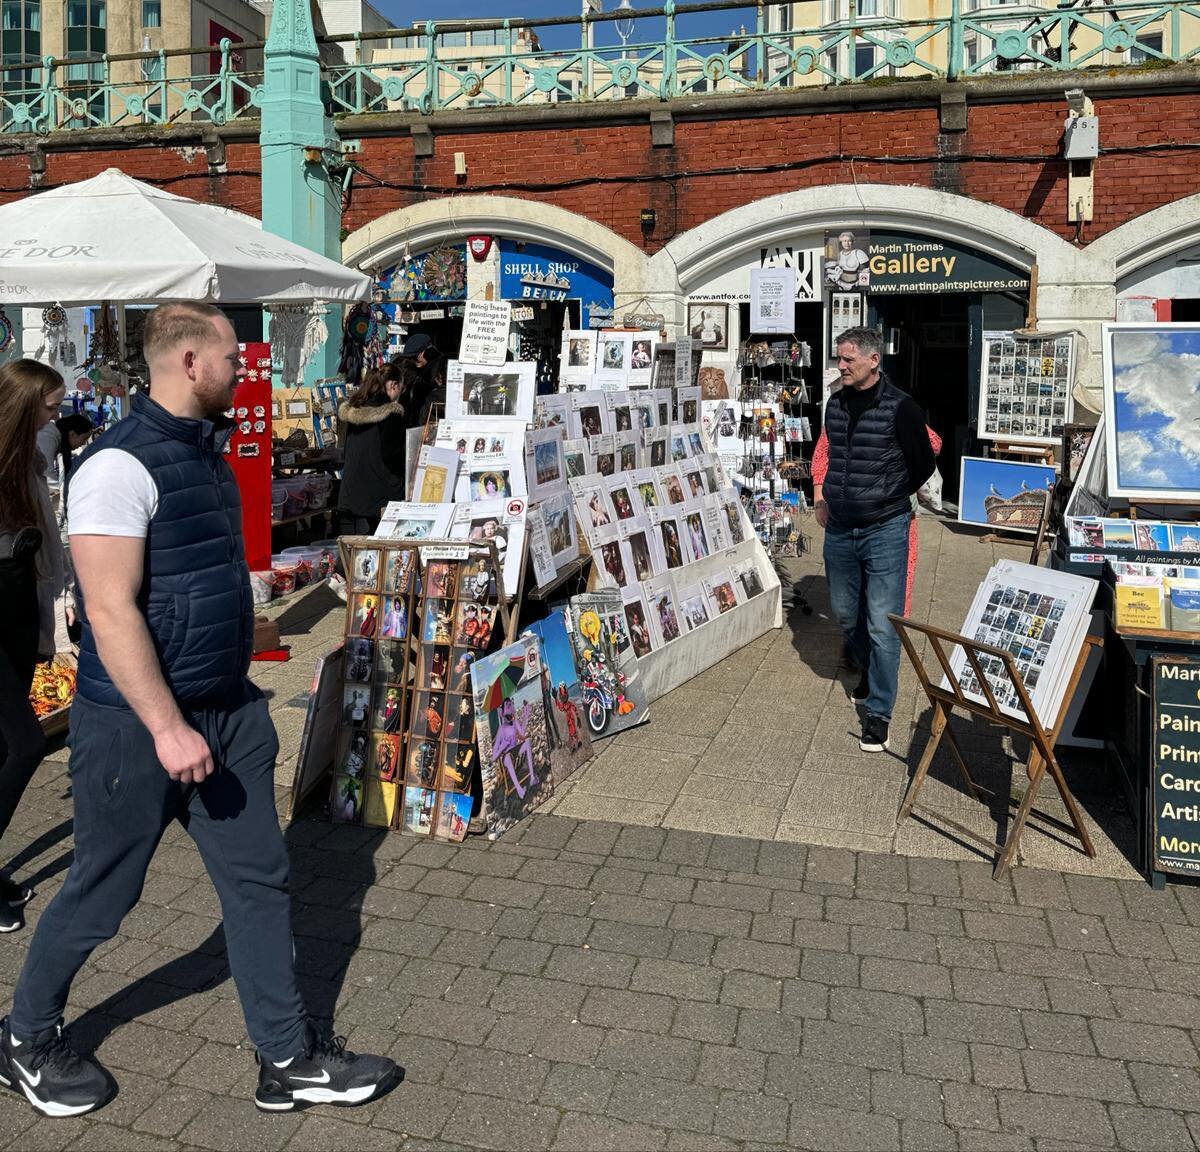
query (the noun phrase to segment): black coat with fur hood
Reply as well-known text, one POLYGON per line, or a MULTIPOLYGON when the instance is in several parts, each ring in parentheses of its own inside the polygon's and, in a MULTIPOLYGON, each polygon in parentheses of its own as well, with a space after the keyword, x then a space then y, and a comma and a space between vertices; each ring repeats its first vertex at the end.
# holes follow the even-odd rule
POLYGON ((355 407, 344 401, 339 408, 339 426, 344 434, 344 467, 337 508, 358 517, 378 520, 386 503, 393 500, 404 500, 406 496, 405 465, 407 424, 404 407, 400 403, 385 401, 355 407))

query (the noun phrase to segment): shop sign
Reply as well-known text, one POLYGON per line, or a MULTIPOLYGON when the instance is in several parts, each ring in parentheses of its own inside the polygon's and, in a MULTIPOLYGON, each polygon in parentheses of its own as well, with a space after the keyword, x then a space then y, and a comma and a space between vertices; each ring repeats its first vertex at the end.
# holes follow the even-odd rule
POLYGON ((1151 854, 1153 870, 1200 875, 1200 661, 1177 658, 1156 657, 1152 661, 1153 690, 1152 695, 1153 719, 1151 730, 1153 740, 1151 798, 1153 814, 1151 854))
POLYGON ((756 249, 749 259, 742 262, 690 290, 689 300, 720 303, 738 303, 751 301, 751 273, 756 270, 793 269, 795 274, 795 301, 800 302, 820 301, 820 275, 823 253, 822 247, 805 248, 798 245, 775 245, 756 249))
POLYGON ((532 306, 514 306, 512 309, 511 317, 514 322, 530 321, 534 319, 535 311, 532 306))
POLYGON ((580 300, 584 327, 593 327, 592 316, 605 309, 610 315, 613 307, 613 276, 595 265, 552 247, 530 243, 522 244, 519 251, 517 241, 500 239, 500 296, 508 301, 553 301, 580 300))
POLYGON ((910 294, 952 292, 987 292, 1027 290, 1030 282, 1028 273, 990 255, 954 242, 923 235, 871 231, 867 244, 870 294, 910 294))

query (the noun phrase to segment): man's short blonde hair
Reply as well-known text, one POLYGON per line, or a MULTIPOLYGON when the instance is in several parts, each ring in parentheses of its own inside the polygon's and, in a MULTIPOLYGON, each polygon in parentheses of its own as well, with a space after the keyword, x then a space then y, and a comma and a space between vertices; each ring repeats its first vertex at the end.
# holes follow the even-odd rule
POLYGON ((143 352, 146 362, 150 363, 168 353, 182 343, 205 345, 220 339, 214 321, 224 315, 219 308, 211 304, 184 301, 160 305, 152 310, 146 320, 143 333, 143 352))

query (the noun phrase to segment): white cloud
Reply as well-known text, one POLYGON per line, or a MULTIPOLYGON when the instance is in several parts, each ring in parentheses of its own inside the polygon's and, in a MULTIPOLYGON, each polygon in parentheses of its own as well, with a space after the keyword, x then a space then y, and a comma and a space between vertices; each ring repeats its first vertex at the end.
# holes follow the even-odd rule
POLYGON ((1160 451, 1178 453, 1192 460, 1200 461, 1200 356, 1163 354, 1151 361, 1145 361, 1120 371, 1115 381, 1116 392, 1130 405, 1137 417, 1164 417, 1166 422, 1152 431, 1160 451))
POLYGON ((1170 477, 1156 462, 1159 451, 1147 436, 1139 432, 1120 432, 1118 438, 1118 457, 1120 461, 1122 483, 1134 486, 1167 486, 1170 482, 1170 477))
POLYGON ((1169 354, 1170 346, 1165 336, 1154 332, 1138 331, 1117 331, 1112 334, 1112 360, 1115 370, 1119 371, 1169 354))

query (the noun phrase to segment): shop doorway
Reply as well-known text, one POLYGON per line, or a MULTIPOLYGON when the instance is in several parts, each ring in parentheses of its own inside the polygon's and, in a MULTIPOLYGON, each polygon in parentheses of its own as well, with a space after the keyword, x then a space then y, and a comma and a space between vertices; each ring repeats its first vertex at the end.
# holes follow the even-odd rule
POLYGON ((1170 301, 1170 316, 1171 322, 1179 322, 1194 323, 1200 320, 1200 299, 1194 298, 1187 298, 1183 299, 1175 298, 1170 301))
POLYGON ((881 327, 892 351, 883 358, 883 368, 894 384, 913 397, 925 412, 928 425, 941 437, 943 445, 938 462, 948 499, 956 501, 960 457, 970 451, 972 416, 971 403, 977 388, 978 365, 972 372, 970 353, 972 320, 972 302, 979 299, 963 293, 896 297, 873 297, 870 302, 876 324, 881 327))

